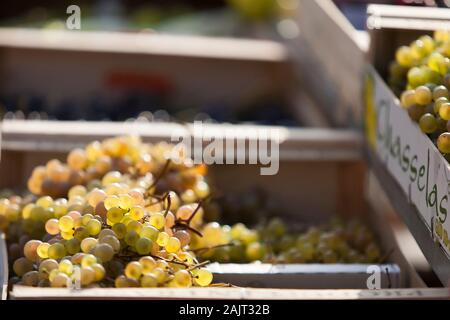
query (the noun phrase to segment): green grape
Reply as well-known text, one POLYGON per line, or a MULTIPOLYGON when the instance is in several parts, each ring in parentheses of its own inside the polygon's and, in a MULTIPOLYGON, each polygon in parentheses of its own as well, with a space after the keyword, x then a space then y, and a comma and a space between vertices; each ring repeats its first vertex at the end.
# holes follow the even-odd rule
POLYGON ((107 219, 114 223, 119 223, 122 219, 124 215, 125 211, 122 209, 118 207, 111 207, 107 212, 107 219))
POLYGON ((101 244, 97 244, 93 250, 93 252, 94 256, 102 262, 107 262, 111 260, 114 256, 114 251, 111 245, 110 245, 106 243, 99 243, 101 244))
POLYGON ((82 225, 85 226, 89 223, 90 220, 94 219, 94 216, 91 214, 85 214, 85 216, 84 214, 82 218, 81 222, 82 220, 82 225))
POLYGON ((51 271, 56 269, 57 271, 59 267, 59 266, 58 262, 56 260, 52 259, 46 259, 40 263, 38 271, 39 271, 39 277, 42 279, 48 279, 48 277, 51 271))
POLYGON ((113 208, 119 208, 120 204, 120 200, 118 196, 114 195, 108 195, 104 200, 104 205, 105 207, 108 211, 113 208))
POLYGON ((43 208, 49 208, 53 203, 53 199, 49 196, 43 196, 36 201, 36 205, 43 208))
POLYGON ((153 241, 145 237, 141 237, 136 241, 135 246, 137 253, 141 255, 145 255, 150 253, 153 247, 153 241))
POLYGON ((427 64, 430 69, 441 74, 446 74, 444 73, 448 70, 447 69, 445 62, 445 57, 439 53, 437 52, 433 52, 428 59, 428 64, 427 64))
POLYGON ((30 240, 25 244, 24 248, 23 253, 24 251, 24 256, 29 260, 34 262, 38 260, 39 257, 37 253, 37 249, 38 247, 42 242, 38 240, 30 240))
POLYGON ((130 210, 129 214, 130 218, 137 221, 140 220, 144 217, 145 212, 143 208, 144 207, 138 206, 133 206, 130 210))
POLYGON ((447 30, 436 30, 434 33, 434 38, 436 41, 437 42, 441 43, 450 41, 450 32, 447 30))
POLYGON ((128 278, 132 278, 138 280, 142 274, 142 267, 140 263, 136 261, 134 261, 129 263, 128 263, 125 269, 125 274, 128 278))
POLYGON ((169 240, 170 236, 165 232, 161 232, 157 235, 157 239, 156 241, 159 246, 165 247, 167 244, 169 240))
POLYGON ((190 273, 186 270, 179 270, 174 274, 174 278, 173 280, 178 287, 190 287, 192 284, 192 277, 190 273))
POLYGON ((70 282, 70 279, 68 275, 64 273, 60 272, 58 272, 52 279, 50 282, 51 283, 51 287, 59 288, 63 287, 67 287, 70 282))
POLYGON ((48 250, 50 246, 50 244, 48 243, 41 243, 37 248, 37 253, 39 257, 43 259, 48 258, 48 250))
POLYGON ((148 256, 144 256, 139 259, 139 263, 141 264, 142 268, 142 274, 147 275, 151 273, 156 267, 156 262, 152 257, 148 256))
POLYGON ((195 269, 192 271, 194 278, 193 276, 194 283, 200 286, 204 287, 210 285, 213 279, 213 277, 212 273, 208 270, 203 268, 198 268, 200 269, 195 269))
POLYGON ((105 243, 109 245, 113 248, 114 252, 117 253, 120 251, 121 245, 120 247, 120 242, 117 237, 116 237, 112 235, 109 235, 105 236, 98 241, 101 243, 105 243))
POLYGON ((94 271, 95 275, 94 281, 97 282, 101 281, 105 277, 106 273, 105 269, 101 264, 97 263, 93 264, 91 267, 94 271))
POLYGON ((112 229, 117 236, 118 239, 122 239, 125 237, 127 230, 125 224, 121 223, 117 223, 112 226, 112 229))
POLYGON ((125 243, 130 246, 134 246, 138 240, 139 239, 139 235, 136 231, 132 230, 127 232, 124 238, 125 243))
POLYGON ((74 254, 71 259, 71 262, 74 264, 80 265, 83 257, 87 254, 80 252, 75 254, 74 254))
POLYGON ((147 274, 149 275, 143 275, 140 280, 140 283, 141 287, 145 287, 149 288, 156 287, 158 286, 158 282, 157 278, 153 275, 151 274, 147 274))
POLYGON ((14 261, 13 266, 13 270, 17 276, 22 276, 26 273, 33 270, 33 263, 29 260, 24 257, 22 257, 14 261))
POLYGON ((87 191, 86 187, 85 187, 81 185, 76 185, 72 187, 71 187, 68 192, 68 198, 70 199, 76 197, 83 197, 86 195, 87 191))
POLYGON ((181 198, 184 203, 191 203, 195 202, 197 198, 195 192, 191 189, 187 189, 181 194, 181 198))
POLYGON ((46 213, 45 215, 45 210, 43 207, 39 206, 36 206, 32 208, 30 212, 30 216, 31 220, 36 221, 42 221, 45 219, 46 213))
POLYGON ((101 222, 95 219, 91 219, 86 226, 86 228, 90 235, 96 235, 100 233, 102 226, 101 222))
POLYGON ((396 50, 396 60, 398 64, 404 67, 409 67, 414 63, 414 59, 412 51, 410 47, 406 46, 402 46, 396 50))
POLYGON ((105 192, 103 190, 96 188, 95 187, 87 196, 87 200, 90 205, 94 208, 101 202, 104 201, 107 196, 105 192))
POLYGON ((29 271, 22 276, 22 281, 24 285, 29 286, 37 287, 39 282, 39 272, 37 271, 29 271))
POLYGON ((97 263, 97 257, 92 254, 86 254, 82 257, 81 262, 81 266, 84 267, 89 267, 94 264, 97 263))
POLYGON ((165 218, 163 214, 159 213, 154 213, 154 214, 150 216, 149 221, 152 226, 159 230, 162 229, 165 225, 165 218))
POLYGON ((88 237, 89 238, 84 238, 81 242, 80 246, 81 250, 85 253, 88 253, 97 245, 98 241, 98 240, 94 238, 88 237))
POLYGON ((59 243, 53 243, 48 249, 48 256, 49 258, 57 260, 63 258, 66 254, 67 253, 65 248, 63 244, 59 243))
POLYGON ((139 234, 142 230, 143 227, 141 223, 137 221, 133 220, 132 220, 125 226, 127 227, 127 231, 134 231, 139 234))
POLYGON ((179 251, 181 247, 181 243, 179 239, 174 237, 170 237, 165 248, 169 253, 175 253, 179 251))
POLYGON ((446 98, 447 100, 449 97, 449 92, 447 88, 445 86, 441 85, 436 87, 435 87, 433 91, 433 100, 435 100, 435 101, 442 97, 446 98))
POLYGON ((436 131, 437 129, 437 121, 435 117, 431 114, 430 113, 426 113, 420 118, 419 122, 419 126, 423 133, 430 134, 436 131))
POLYGON ((140 236, 143 237, 149 238, 151 240, 155 242, 158 238, 160 233, 156 228, 150 225, 144 225, 142 228, 141 232, 140 230, 140 236))
POLYGON ((60 273, 58 269, 53 269, 53 271, 52 269, 48 275, 48 280, 51 282, 49 283, 53 282, 54 278, 60 273))
POLYGON ((82 226, 77 228, 76 229, 73 234, 74 238, 75 238, 80 241, 81 241, 86 238, 90 236, 89 232, 86 227, 82 226))
POLYGON ((72 262, 70 260, 64 259, 59 264, 58 270, 63 273, 68 274, 66 275, 70 275, 73 273, 74 269, 72 262))
POLYGON ((418 122, 422 116, 423 115, 425 114, 425 108, 422 106, 416 104, 407 109, 409 115, 412 120, 418 122))
POLYGON ((438 137, 437 142, 437 146, 440 152, 444 154, 449 154, 450 152, 450 133, 448 132, 444 132, 438 137))
POLYGON ((183 247, 189 244, 191 239, 191 238, 188 232, 184 230, 179 230, 175 232, 173 236, 179 239, 180 241, 181 247, 183 247))
POLYGON ((434 40, 431 36, 427 35, 424 35, 418 38, 420 39, 418 40, 422 41, 423 44, 427 54, 430 54, 435 48, 435 44, 434 40))
POLYGON ((69 240, 73 238, 73 236, 74 232, 72 230, 67 232, 61 231, 61 237, 65 240, 69 240))
POLYGON ((72 255, 77 253, 81 250, 80 246, 80 242, 78 239, 74 238, 70 239, 71 240, 66 241, 65 246, 67 253, 71 254, 72 255))
POLYGON ((133 199, 130 195, 126 194, 123 194, 119 196, 119 204, 120 208, 127 210, 129 210, 133 205, 133 199))
POLYGON ((416 103, 421 105, 424 106, 432 102, 432 93, 430 89, 426 86, 420 86, 415 89, 415 99, 416 103))
MULTIPOLYGON (((23 209, 22 212, 22 218, 25 219, 30 219, 31 217, 31 211, 36 205, 32 203, 28 203, 23 209)), ((1 202, 0 205, 0 214, 5 212, 7 205, 6 206, 2 206, 1 202)), ((7 199, 2 199, 3 201, 5 200, 9 202, 9 200, 7 199)))
POLYGON ((83 266, 80 270, 80 281, 81 285, 86 286, 94 282, 96 277, 96 274, 94 270, 91 266, 95 264, 94 262, 93 264, 92 264, 88 266, 83 266))
POLYGON ((110 171, 103 177, 101 182, 102 184, 102 185, 106 186, 110 184, 120 182, 122 178, 122 176, 120 172, 118 171, 110 171))
POLYGON ((67 232, 72 231, 72 230, 74 226, 74 221, 72 217, 68 215, 65 215, 59 219, 59 224, 58 224, 61 231, 67 232))
POLYGON ((103 229, 98 235, 98 239, 100 240, 104 237, 110 235, 115 236, 117 237, 113 230, 109 229, 103 229))
POLYGON ((139 287, 139 283, 136 279, 132 278, 128 278, 125 276, 122 275, 115 279, 115 287, 120 288, 135 287, 139 287))
POLYGON ((163 269, 162 269, 158 267, 154 269, 153 269, 151 273, 157 280, 159 284, 163 284, 166 279, 166 274, 163 269))
POLYGON ((448 102, 444 102, 446 103, 441 103, 439 109, 439 116, 444 120, 450 120, 450 103, 448 102))
POLYGON ((265 248, 261 243, 257 242, 253 242, 248 245, 246 249, 246 254, 247 258, 251 261, 254 261, 263 259, 266 253, 266 249, 265 248))
POLYGON ((274 218, 269 223, 267 227, 267 232, 270 234, 275 236, 276 237, 280 237, 284 235, 285 233, 285 228, 286 230, 284 223, 280 220, 282 219, 274 218))
POLYGON ((416 60, 420 60, 424 58, 428 53, 426 48, 424 44, 421 40, 417 40, 413 42, 410 47, 411 49, 411 53, 414 59, 416 60))
POLYGON ((441 98, 436 99, 434 105, 433 110, 435 114, 439 114, 439 112, 440 108, 443 103, 448 103, 449 101, 448 99, 444 97, 439 97, 441 98))
POLYGON ((184 220, 188 220, 191 216, 193 213, 195 209, 195 207, 193 204, 190 204, 186 205, 182 205, 181 208, 180 206, 176 212, 176 217, 179 219, 184 220))
POLYGON ((206 198, 209 195, 210 191, 209 186, 205 181, 201 180, 197 181, 193 188, 193 190, 198 199, 206 198))

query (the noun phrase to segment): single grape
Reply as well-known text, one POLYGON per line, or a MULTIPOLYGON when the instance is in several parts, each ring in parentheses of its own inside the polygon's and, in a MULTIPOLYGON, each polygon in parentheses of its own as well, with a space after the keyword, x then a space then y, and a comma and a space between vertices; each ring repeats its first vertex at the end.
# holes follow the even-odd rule
POLYGON ((142 274, 142 267, 140 263, 136 261, 135 261, 128 263, 125 269, 125 275, 129 278, 139 279, 142 274))
POLYGON ((64 273, 60 272, 56 272, 58 273, 53 277, 52 278, 50 282, 51 283, 51 287, 61 288, 62 287, 67 287, 70 283, 70 279, 68 275, 64 273))
POLYGON ((118 207, 110 207, 112 208, 108 209, 107 216, 108 220, 109 220, 114 223, 119 223, 122 219, 124 215, 125 211, 122 209, 118 207))
POLYGON ((444 154, 449 154, 450 152, 450 132, 444 132, 438 137, 437 142, 437 146, 440 152, 444 154))
POLYGON ((150 274, 156 267, 156 262, 152 257, 148 256, 144 256, 139 259, 139 263, 141 264, 142 268, 142 273, 145 275, 150 274))
POLYGON ((66 241, 65 246, 67 253, 71 254, 72 255, 78 253, 81 249, 79 240, 75 238, 69 239, 71 240, 66 241))
POLYGON ((430 113, 426 113, 420 118, 419 122, 419 126, 423 133, 430 134, 436 131, 437 129, 437 121, 435 117, 431 114, 430 113))
POLYGON ((159 246, 165 247, 167 244, 169 240, 170 236, 165 232, 160 232, 158 235, 157 239, 156 241, 159 246))
POLYGON ((114 251, 111 245, 110 245, 106 243, 101 243, 96 245, 93 251, 93 253, 97 259, 103 263, 106 262, 110 261, 114 256, 114 251))
POLYGON ((175 272, 173 281, 174 281, 177 287, 190 287, 192 284, 192 277, 190 273, 186 270, 180 270, 176 272, 175 272))
POLYGON ((439 109, 439 116, 444 120, 450 120, 450 103, 448 102, 443 102, 445 103, 441 103, 439 109))
POLYGON ((63 244, 59 243, 53 243, 48 249, 48 256, 49 258, 57 260, 63 258, 66 254, 67 253, 65 248, 63 244))
POLYGON ((24 257, 22 257, 14 261, 13 266, 13 270, 17 276, 22 276, 26 273, 33 270, 33 264, 31 261, 24 257))
POLYGON ((413 64, 414 60, 414 58, 411 50, 410 47, 406 46, 401 46, 403 47, 399 47, 396 52, 396 60, 401 66, 405 67, 409 67, 413 64))
POLYGON ((165 225, 165 218, 163 214, 159 213, 153 213, 155 214, 151 215, 149 221, 152 226, 159 230, 163 228, 165 225))
POLYGON ((175 253, 179 251, 181 247, 181 243, 179 239, 175 237, 170 237, 165 248, 169 253, 175 253))
POLYGON ((95 219, 92 219, 87 223, 86 228, 90 235, 96 235, 100 233, 102 226, 101 222, 95 219))
POLYGON ((203 268, 200 268, 192 270, 194 283, 202 287, 210 285, 213 279, 213 275, 212 274, 209 270, 203 268))
POLYGON ((125 237, 127 230, 126 225, 122 223, 117 223, 112 226, 112 230, 114 231, 117 236, 118 239, 122 239, 125 237))
POLYGON ((24 251, 24 256, 29 260, 33 262, 38 260, 39 257, 37 251, 38 246, 42 243, 41 241, 37 240, 29 240, 24 246, 23 253, 24 251))
POLYGON ((59 223, 58 223, 60 230, 65 232, 72 231, 72 230, 74 226, 74 221, 72 217, 68 215, 65 215, 59 219, 59 223))
POLYGON ((430 89, 426 86, 420 86, 415 89, 415 101, 416 103, 421 105, 424 106, 432 102, 432 93, 430 89))
POLYGON ((181 247, 183 247, 189 244, 191 240, 190 234, 187 231, 183 230, 179 230, 175 232, 173 236, 179 239, 181 244, 181 247))
POLYGON ((149 288, 156 287, 158 286, 158 282, 157 278, 153 275, 151 274, 147 274, 149 275, 143 275, 140 280, 140 283, 141 287, 145 287, 149 288))
POLYGON ((136 242, 134 246, 135 246, 137 253, 141 255, 145 255, 150 253, 153 247, 153 241, 145 237, 140 237, 136 242))
POLYGON ((80 281, 81 285, 86 286, 94 282, 96 277, 96 274, 94 270, 91 266, 95 264, 96 263, 94 263, 89 266, 83 266, 80 270, 80 281))
POLYGON ((131 231, 127 231, 127 232, 124 238, 125 243, 130 246, 134 246, 138 240, 139 239, 139 235, 136 231, 132 230, 131 231))
POLYGON ((22 276, 22 281, 24 285, 29 286, 37 287, 39 282, 39 272, 37 271, 29 271, 22 276))
POLYGON ((68 274, 66 275, 70 275, 73 273, 74 269, 72 262, 70 260, 64 259, 59 264, 58 270, 63 273, 68 274))
POLYGON ((130 210, 129 212, 130 218, 137 221, 137 220, 141 220, 144 216, 145 212, 143 208, 144 207, 138 206, 133 206, 130 210))
POLYGON ((112 247, 114 252, 117 253, 120 251, 121 245, 120 247, 120 242, 117 237, 116 237, 112 235, 108 235, 103 237, 98 241, 101 243, 105 243, 111 246, 112 247))
POLYGON ((37 253, 40 258, 44 259, 48 258, 48 250, 51 244, 43 242, 45 243, 41 243, 37 248, 37 253))
POLYGON ((81 249, 84 253, 88 253, 97 245, 98 241, 98 240, 94 238, 89 237, 82 240, 80 245, 81 249))

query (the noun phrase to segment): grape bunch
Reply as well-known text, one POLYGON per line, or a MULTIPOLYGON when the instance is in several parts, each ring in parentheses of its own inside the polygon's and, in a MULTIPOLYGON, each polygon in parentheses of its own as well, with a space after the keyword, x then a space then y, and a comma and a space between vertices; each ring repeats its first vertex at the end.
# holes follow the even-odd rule
POLYGON ((426 35, 416 40, 409 46, 401 46, 396 53, 396 61, 391 64, 389 82, 394 91, 400 96, 401 106, 406 109, 411 119, 417 122, 422 132, 428 135, 437 146, 440 152, 448 158, 450 151, 450 126, 449 122, 450 118, 450 31, 439 30, 435 32, 433 38, 426 35))
MULTIPOLYGON (((380 257, 380 251, 371 232, 360 223, 346 225, 342 222, 318 228, 311 228, 302 233, 290 233, 278 217, 250 228, 239 222, 231 226, 215 222, 221 215, 220 202, 212 200, 206 165, 196 165, 180 151, 176 162, 167 157, 176 147, 166 143, 146 144, 136 137, 117 137, 89 144, 85 149, 76 149, 70 152, 65 163, 51 159, 45 167, 37 167, 29 179, 30 195, 23 196, 11 195, 0 200, 0 228, 7 236, 9 258, 15 275, 10 282, 31 286, 52 287, 70 287, 77 285, 84 287, 183 287, 212 285, 213 276, 205 266, 211 261, 224 262, 244 262, 261 261, 273 263, 340 262, 376 262, 380 257), (78 182, 70 179, 74 173, 84 178, 78 182)), ((257 205, 263 194, 257 193, 245 202, 244 210, 236 213, 252 212, 253 220, 260 214, 261 221, 267 212, 274 216, 273 204, 257 205)), ((234 212, 233 206, 228 206, 226 213, 234 212)), ((232 220, 237 219, 239 215, 234 214, 232 220)))
POLYGON ((289 232, 287 226, 278 218, 273 218, 267 223, 261 224, 254 228, 249 228, 240 222, 232 226, 220 225, 215 222, 206 224, 202 230, 203 237, 193 236, 191 247, 198 255, 200 259, 208 259, 212 261, 241 263, 259 261, 270 263, 375 263, 381 260, 381 251, 375 240, 374 234, 360 221, 355 220, 347 223, 336 218, 331 222, 320 227, 312 226, 301 232, 289 232))

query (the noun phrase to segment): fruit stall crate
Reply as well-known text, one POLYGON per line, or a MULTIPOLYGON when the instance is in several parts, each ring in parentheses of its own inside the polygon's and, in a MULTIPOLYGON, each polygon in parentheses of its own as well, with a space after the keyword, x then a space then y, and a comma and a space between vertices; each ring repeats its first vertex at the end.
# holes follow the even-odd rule
POLYGON ((41 112, 48 112, 51 119, 64 120, 102 120, 107 119, 120 121, 139 116, 142 112, 151 111, 155 117, 166 121, 169 115, 176 121, 191 122, 199 115, 201 120, 207 114, 219 122, 251 122, 294 126, 315 125, 327 125, 326 116, 320 111, 300 80, 291 70, 290 53, 283 44, 271 40, 239 39, 201 36, 89 31, 39 30, 20 28, 0 28, 0 99, 7 110, 14 108, 22 110, 28 116, 41 112))
MULTIPOLYGON (((403 256, 397 245, 389 225, 383 219, 384 209, 377 206, 377 197, 371 197, 366 187, 366 173, 362 152, 362 141, 356 132, 345 130, 317 129, 291 129, 271 127, 279 131, 282 138, 280 146, 280 169, 278 174, 273 176, 261 176, 257 165, 212 165, 210 169, 217 186, 223 192, 245 192, 257 185, 280 202, 286 214, 282 218, 289 222, 301 220, 310 223, 320 223, 337 214, 347 217, 359 217, 366 219, 375 233, 387 260, 381 267, 381 288, 392 288, 384 293, 395 292, 400 296, 422 294, 428 290, 403 256), (410 292, 400 288, 417 288, 410 292)), ((210 266, 217 281, 233 284, 246 289, 226 288, 202 288, 185 290, 159 289, 84 289, 80 291, 14 286, 8 297, 15 299, 28 298, 87 298, 97 296, 108 298, 128 297, 133 298, 182 297, 250 298, 255 297, 285 299, 290 293, 293 299, 312 296, 356 298, 354 289, 358 289, 359 298, 378 297, 367 289, 367 264, 293 264, 289 265, 247 264, 215 264, 210 266), (351 289, 340 293, 323 289, 351 289)), ((2 127, 2 159, 0 170, 3 178, 1 187, 12 187, 23 186, 32 168, 52 158, 64 159, 67 151, 93 140, 129 133, 139 134, 147 142, 169 141, 172 130, 184 131, 187 136, 195 135, 188 127, 170 123, 155 126, 146 124, 117 123, 30 121, 4 121, 2 127)), ((213 124, 205 127, 206 136, 213 135, 231 128, 236 132, 238 128, 246 127, 252 130, 264 128, 260 126, 221 125, 213 124)), ((429 294, 445 294, 439 291, 430 291, 429 294)), ((236 142, 242 138, 236 133, 236 142)))
POLYGON ((446 217, 448 190, 449 165, 432 142, 409 117, 405 109, 401 108, 399 100, 385 82, 388 71, 389 62, 395 59, 395 50, 402 45, 408 45, 414 40, 423 35, 432 35, 434 30, 449 29, 450 11, 445 9, 431 8, 418 8, 378 5, 369 5, 368 10, 368 26, 370 37, 370 49, 367 56, 374 67, 369 66, 365 83, 365 127, 369 158, 374 171, 379 178, 395 209, 400 214, 416 240, 435 273, 445 287, 450 280, 450 247, 448 243, 448 234, 450 230, 450 220, 446 217), (413 179, 414 175, 410 170, 414 170, 412 161, 418 164, 419 176, 413 179), (423 175, 426 179, 426 188, 422 189, 422 182, 417 182, 423 175), (442 229, 439 236, 436 230, 436 226, 442 229), (399 161, 398 155, 407 158, 399 161), (391 131, 387 136, 385 129, 391 131), (412 158, 408 158, 408 149, 412 158))

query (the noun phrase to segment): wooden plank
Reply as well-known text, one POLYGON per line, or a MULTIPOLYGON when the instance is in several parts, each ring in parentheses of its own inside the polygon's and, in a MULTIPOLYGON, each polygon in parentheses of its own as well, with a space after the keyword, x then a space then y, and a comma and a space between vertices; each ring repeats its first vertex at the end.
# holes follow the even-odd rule
POLYGON ((301 32, 301 37, 288 43, 293 53, 292 57, 298 70, 299 77, 303 75, 303 83, 312 94, 318 104, 329 117, 332 124, 340 126, 359 126, 361 122, 362 112, 361 108, 362 76, 365 63, 365 50, 367 46, 363 42, 357 32, 334 4, 331 0, 321 0, 315 1, 301 0, 298 11, 298 22, 301 32))
POLYGON ((371 166, 379 181, 381 181, 383 189, 389 198, 395 211, 399 214, 413 235, 426 258, 443 285, 448 285, 450 282, 450 261, 442 248, 430 235, 430 231, 426 226, 419 213, 408 201, 402 190, 398 184, 373 152, 369 150, 368 153, 371 166))
POLYGON ((8 275, 9 277, 8 264, 7 252, 6 241, 4 235, 1 231, 0 234, 0 287, 0 300, 5 300, 7 299, 8 291, 8 275))
POLYGON ((242 288, 198 288, 182 289, 184 288, 170 289, 123 288, 119 289, 111 288, 103 289, 99 288, 93 289, 85 289, 76 291, 68 289, 50 288, 38 288, 19 286, 14 286, 11 295, 12 299, 50 299, 54 300, 67 299, 185 299, 231 299, 235 300, 239 299, 247 300, 251 299, 290 300, 366 300, 389 299, 449 299, 450 296, 448 288, 408 289, 355 290, 354 289, 344 290, 307 290, 285 289, 264 289, 242 288))
POLYGON ((169 35, 163 34, 86 31, 49 30, 41 30, 14 28, 1 28, 0 33, 0 46, 8 47, 32 49, 118 53, 153 55, 179 56, 200 58, 229 59, 274 62, 286 61, 288 53, 282 45, 274 41, 194 36, 169 35))

